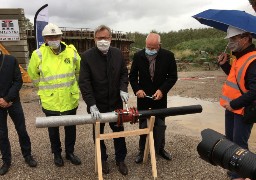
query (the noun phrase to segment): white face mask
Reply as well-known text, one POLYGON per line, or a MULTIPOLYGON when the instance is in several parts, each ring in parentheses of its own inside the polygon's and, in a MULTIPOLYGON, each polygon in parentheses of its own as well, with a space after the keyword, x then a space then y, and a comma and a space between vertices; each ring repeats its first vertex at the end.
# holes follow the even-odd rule
POLYGON ((110 41, 107 41, 103 39, 104 40, 97 41, 96 43, 97 47, 101 52, 106 53, 108 50, 110 46, 110 41))
POLYGON ((149 56, 153 56, 157 54, 157 50, 156 49, 152 50, 151 50, 147 48, 145 48, 145 53, 149 56))
POLYGON ((59 48, 60 44, 60 40, 55 40, 57 41, 48 41, 49 48, 50 46, 52 49, 56 49, 59 48))
POLYGON ((233 52, 238 52, 240 49, 238 42, 229 42, 228 45, 229 49, 233 52))
POLYGON ((244 47, 239 44, 239 41, 235 41, 231 39, 229 39, 228 47, 231 51, 236 52, 240 52, 242 49, 244 47))

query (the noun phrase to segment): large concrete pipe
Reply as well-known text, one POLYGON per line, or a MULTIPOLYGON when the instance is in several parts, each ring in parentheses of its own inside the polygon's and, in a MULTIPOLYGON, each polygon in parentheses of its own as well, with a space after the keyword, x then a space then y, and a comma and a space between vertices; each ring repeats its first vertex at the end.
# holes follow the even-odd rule
MULTIPOLYGON (((74 125, 89 124, 95 123, 97 121, 92 119, 90 114, 86 114, 84 115, 70 115, 58 116, 38 117, 36 119, 36 127, 39 128, 51 127, 64 126, 74 125)), ((200 113, 202 112, 202 106, 200 105, 191 105, 189 106, 173 107, 161 109, 147 110, 139 111, 139 117, 146 117, 159 115, 167 117, 168 116, 172 116, 189 114, 200 113)), ((103 123, 112 122, 116 122, 118 119, 118 115, 114 112, 110 112, 108 113, 101 113, 102 117, 103 118, 99 121, 103 123)))

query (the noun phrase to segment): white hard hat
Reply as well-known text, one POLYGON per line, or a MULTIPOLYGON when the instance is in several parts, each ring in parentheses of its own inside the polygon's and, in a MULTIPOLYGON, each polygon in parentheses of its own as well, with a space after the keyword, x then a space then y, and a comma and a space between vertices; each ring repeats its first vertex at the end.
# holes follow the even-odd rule
POLYGON ((42 36, 46 36, 57 35, 61 35, 63 34, 60 28, 56 25, 54 24, 51 23, 47 24, 44 28, 42 32, 42 36))
POLYGON ((240 34, 246 33, 246 31, 236 28, 232 26, 229 26, 227 30, 227 36, 223 39, 227 39, 240 34))

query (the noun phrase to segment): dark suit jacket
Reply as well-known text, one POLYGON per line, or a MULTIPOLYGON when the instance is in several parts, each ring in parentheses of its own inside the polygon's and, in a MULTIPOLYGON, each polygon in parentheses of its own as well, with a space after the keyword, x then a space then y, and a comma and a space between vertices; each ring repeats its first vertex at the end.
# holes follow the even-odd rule
MULTIPOLYGON (((5 59, 0 74, 0 98, 2 98, 7 102, 13 102, 18 101, 20 100, 19 96, 19 92, 21 88, 23 83, 21 73, 19 67, 19 65, 15 57, 10 55, 5 55, 5 59)), ((0 55, 0 66, 2 65, 3 61, 3 55, 0 55)))
POLYGON ((154 101, 148 98, 137 98, 137 109, 142 110, 150 108, 154 109, 163 108, 167 108, 167 94, 172 87, 173 87, 177 80, 177 68, 175 59, 173 53, 167 50, 160 48, 157 55, 155 65, 155 71, 153 81, 151 79, 149 71, 149 62, 145 54, 145 49, 138 52, 134 55, 129 77, 130 82, 135 95, 138 90, 144 90, 147 95, 152 96, 159 88, 163 94, 163 98, 160 100, 154 101))
POLYGON ((104 55, 95 47, 88 50, 81 55, 81 62, 79 80, 79 85, 81 92, 83 98, 87 105, 87 110, 89 113, 89 107, 96 104, 101 113, 108 112, 112 111, 116 109, 122 108, 123 104, 120 95, 120 90, 127 92, 128 80, 128 71, 124 59, 120 50, 111 46, 107 54, 108 55, 104 55))

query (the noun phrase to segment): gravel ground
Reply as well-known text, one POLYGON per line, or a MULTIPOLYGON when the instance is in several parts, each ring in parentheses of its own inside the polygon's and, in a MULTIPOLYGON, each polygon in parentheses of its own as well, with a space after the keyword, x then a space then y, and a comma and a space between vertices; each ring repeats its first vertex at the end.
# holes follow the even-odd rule
MULTIPOLYGON (((80 179, 98 179, 94 169, 94 148, 92 136, 92 125, 81 125, 77 126, 77 140, 75 148, 75 154, 82 159, 82 165, 74 166, 64 158, 65 166, 60 168, 56 167, 53 163, 53 157, 50 151, 50 146, 47 129, 37 129, 35 126, 35 117, 44 116, 38 103, 38 99, 36 95, 36 90, 26 83, 21 90, 21 99, 26 119, 27 129, 31 139, 32 145, 32 151, 34 156, 38 162, 38 167, 32 169, 26 165, 20 151, 17 134, 12 123, 9 118, 9 134, 12 150, 12 165, 10 171, 4 176, 0 177, 0 179, 80 179)), ((200 141, 200 137, 194 136, 189 136, 184 133, 175 134, 171 131, 179 129, 182 131, 185 128, 172 121, 168 121, 166 135, 166 149, 172 152, 173 157, 173 161, 167 161, 157 156, 157 167, 158 179, 178 179, 208 180, 213 179, 220 180, 224 180, 228 179, 225 170, 219 167, 213 166, 200 159, 196 147, 200 141)), ((179 77, 184 79, 177 82, 170 95, 176 95, 206 99, 213 101, 217 100, 220 90, 220 86, 214 89, 216 84, 223 83, 224 79, 222 78, 216 80, 210 79, 205 79, 205 83, 199 83, 202 81, 187 81, 186 78, 198 79, 198 77, 207 76, 216 76, 220 77, 224 75, 219 72, 195 72, 189 73, 181 72, 179 77)), ((118 171, 114 158, 114 151, 112 140, 106 140, 107 149, 109 154, 110 174, 104 175, 104 179, 132 179, 130 180, 152 179, 151 166, 150 159, 144 164, 137 164, 134 162, 138 149, 138 137, 128 137, 126 140, 128 152, 126 160, 129 171, 128 176, 122 176, 118 171)), ((82 99, 78 110, 78 114, 84 114, 86 109, 82 99)), ((132 125, 127 123, 124 128, 128 130, 137 129, 138 125, 132 125)), ((63 141, 63 127, 60 128, 62 143, 63 141)), ((106 126, 106 132, 111 132, 109 126, 106 126)), ((134 96, 130 101, 135 104, 134 96)), ((65 157, 64 152, 62 157, 65 157)))

